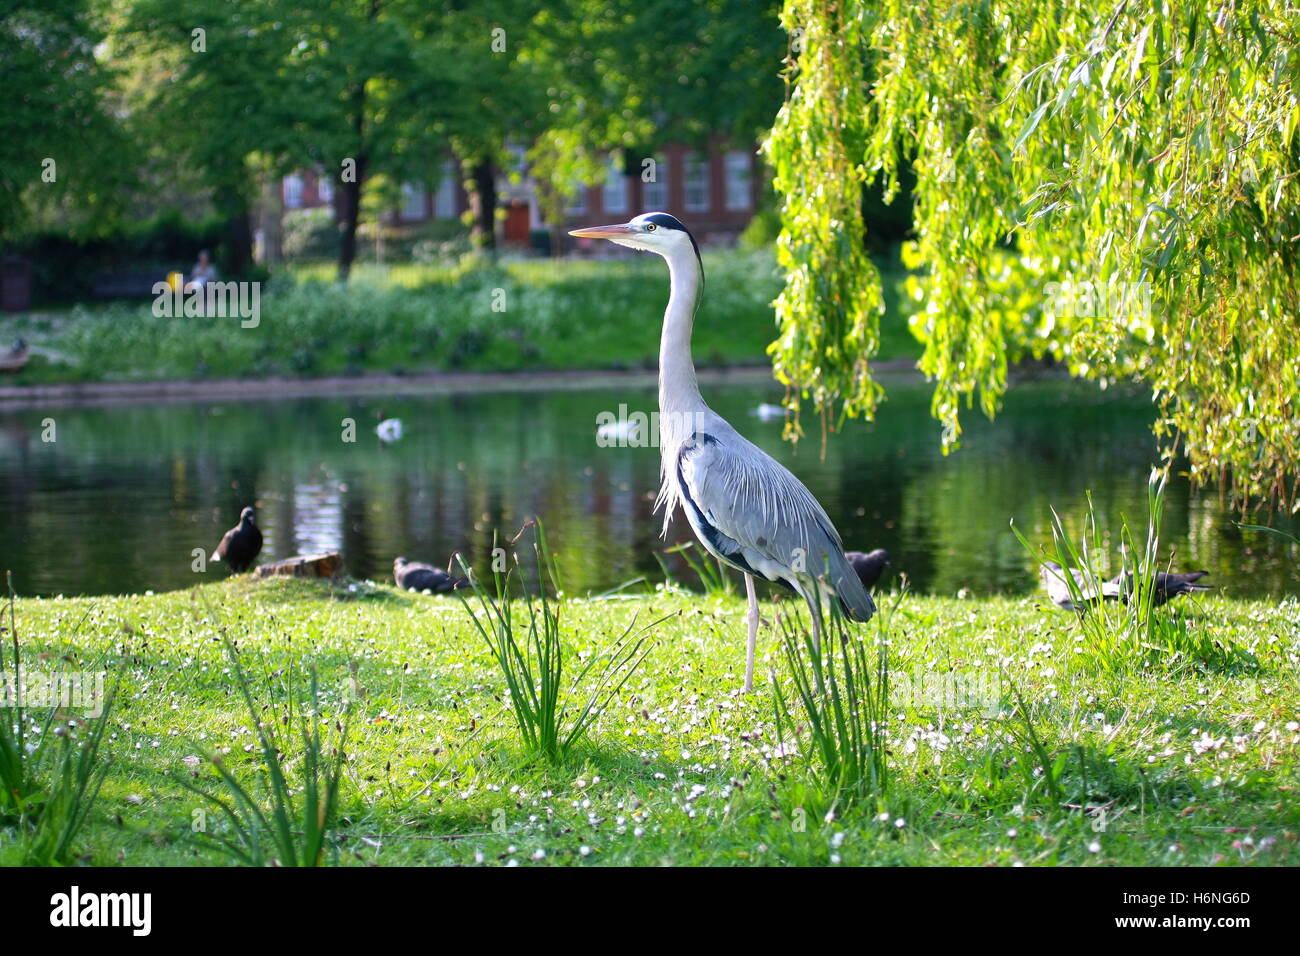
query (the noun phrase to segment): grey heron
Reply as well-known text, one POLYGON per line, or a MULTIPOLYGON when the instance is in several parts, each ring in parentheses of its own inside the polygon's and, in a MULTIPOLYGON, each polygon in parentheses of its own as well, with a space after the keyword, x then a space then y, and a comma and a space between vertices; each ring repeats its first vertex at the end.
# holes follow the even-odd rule
POLYGON ((880 579, 885 570, 891 563, 891 557, 888 551, 884 549, 875 549, 867 553, 854 551, 846 552, 845 555, 864 587, 870 590, 880 579))
POLYGON ((396 585, 403 590, 426 591, 436 594, 445 594, 471 585, 468 579, 456 576, 441 568, 428 564, 411 561, 404 557, 399 557, 394 560, 393 572, 396 585))
POLYGON ((255 515, 253 507, 245 507, 241 512, 239 524, 225 533, 215 551, 212 561, 225 561, 233 573, 242 573, 250 567, 262 549, 263 537, 255 522, 255 515))
POLYGON ((841 538, 816 498, 790 471, 745 438, 706 404, 700 393, 691 353, 692 327, 704 277, 697 242, 681 222, 665 212, 649 212, 620 224, 572 230, 572 236, 606 239, 623 246, 660 255, 667 261, 671 288, 662 326, 659 365, 661 485, 655 507, 664 511, 664 533, 679 504, 701 545, 724 563, 743 573, 746 586, 748 638, 744 689, 751 692, 759 615, 754 576, 787 586, 808 602, 814 645, 819 648, 824 602, 836 601, 847 618, 864 623, 876 612, 874 603, 844 555, 841 538))

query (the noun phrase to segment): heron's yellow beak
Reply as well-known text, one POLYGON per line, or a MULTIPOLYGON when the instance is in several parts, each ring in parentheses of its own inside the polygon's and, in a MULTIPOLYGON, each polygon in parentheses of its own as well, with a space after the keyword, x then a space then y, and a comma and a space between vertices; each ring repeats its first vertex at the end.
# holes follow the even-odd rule
POLYGON ((612 225, 588 227, 570 231, 569 235, 577 237, 613 239, 635 233, 637 230, 631 224, 617 224, 612 225))

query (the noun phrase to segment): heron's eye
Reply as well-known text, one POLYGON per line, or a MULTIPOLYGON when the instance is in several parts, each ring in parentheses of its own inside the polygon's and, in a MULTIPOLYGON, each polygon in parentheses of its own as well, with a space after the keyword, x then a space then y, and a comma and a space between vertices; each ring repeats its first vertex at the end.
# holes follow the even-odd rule
POLYGON ((652 232, 656 230, 656 224, 652 223, 648 223, 646 227, 647 231, 652 232))

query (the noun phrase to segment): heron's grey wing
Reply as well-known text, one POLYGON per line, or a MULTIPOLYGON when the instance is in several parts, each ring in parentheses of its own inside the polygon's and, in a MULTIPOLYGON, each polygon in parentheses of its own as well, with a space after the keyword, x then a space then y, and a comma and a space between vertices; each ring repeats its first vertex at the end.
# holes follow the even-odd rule
POLYGON ((842 542, 829 517, 808 489, 788 470, 720 420, 708 432, 697 432, 681 445, 677 458, 678 480, 689 519, 705 544, 741 569, 796 585, 799 574, 823 579, 832 587, 850 618, 866 622, 875 611, 874 603, 844 555, 842 542))

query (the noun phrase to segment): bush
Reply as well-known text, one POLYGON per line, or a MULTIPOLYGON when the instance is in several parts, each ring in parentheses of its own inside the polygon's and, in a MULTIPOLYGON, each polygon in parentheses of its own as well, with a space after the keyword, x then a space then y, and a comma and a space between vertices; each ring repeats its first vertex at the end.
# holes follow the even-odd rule
MULTIPOLYGON (((398 226, 370 221, 361 222, 358 229, 356 258, 358 262, 376 261, 379 257, 379 248, 382 242, 383 261, 391 262, 435 263, 458 257, 469 251, 468 229, 457 220, 434 220, 415 226, 398 226)), ((288 211, 283 216, 283 252, 286 260, 334 260, 339 256, 342 234, 331 207, 288 211)))
POLYGON ((755 250, 766 248, 775 243, 780 231, 780 218, 775 209, 765 204, 756 213, 739 236, 739 245, 742 249, 755 250))
POLYGON ((331 207, 286 211, 282 218, 282 250, 286 259, 309 258, 337 258, 341 242, 341 235, 331 207))
MULTIPOLYGON (((646 257, 616 262, 558 262, 541 258, 497 259, 469 256, 454 264, 377 266, 359 261, 348 284, 339 286, 332 263, 320 262, 286 268, 261 290, 260 322, 256 328, 241 328, 238 318, 167 318, 154 316, 147 302, 76 308, 40 344, 70 357, 78 364, 44 368, 44 382, 77 375, 105 381, 288 375, 330 375, 457 368, 478 371, 508 371, 541 367, 568 368, 654 367, 659 345, 658 311, 666 282, 662 264, 646 257), (637 303, 626 314, 611 303, 637 303), (499 301, 508 307, 502 312, 492 308, 499 301)), ((706 253, 708 289, 696 335, 697 354, 718 362, 761 362, 772 333, 770 300, 780 288, 771 253, 710 252, 706 253)))
POLYGON ((201 250, 208 248, 219 261, 224 241, 224 223, 215 217, 188 221, 179 211, 171 210, 145 222, 126 226, 116 232, 94 238, 79 238, 57 233, 40 233, 13 245, 8 251, 31 258, 32 264, 33 301, 38 304, 60 303, 93 297, 95 278, 108 272, 125 271, 154 271, 162 279, 168 271, 189 268, 201 250))

